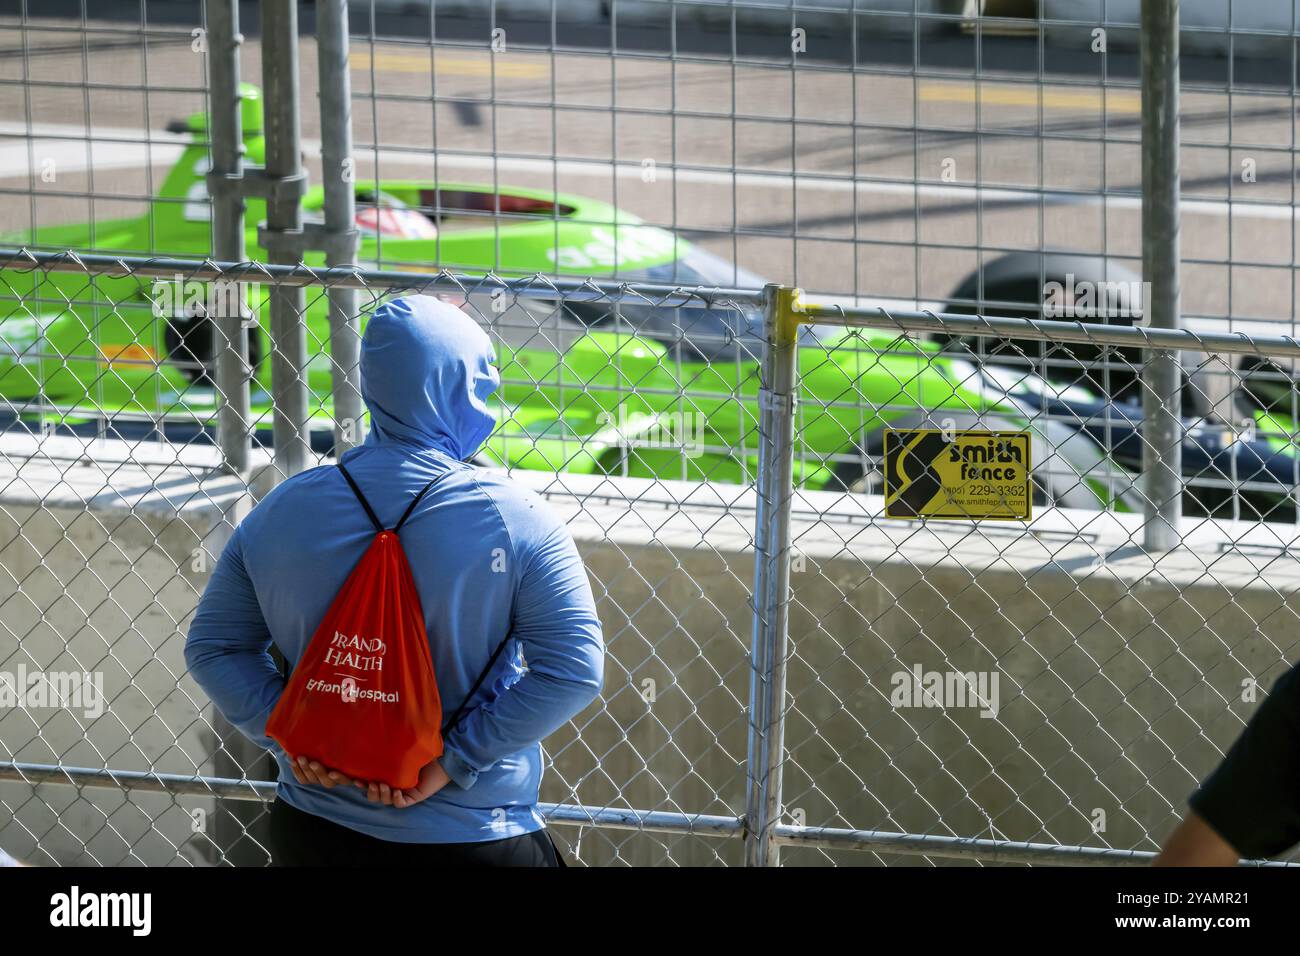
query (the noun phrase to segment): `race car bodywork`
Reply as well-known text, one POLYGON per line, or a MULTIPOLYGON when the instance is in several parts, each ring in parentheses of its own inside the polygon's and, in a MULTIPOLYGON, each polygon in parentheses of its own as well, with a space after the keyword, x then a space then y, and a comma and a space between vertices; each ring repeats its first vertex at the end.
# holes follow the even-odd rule
MULTIPOLYGON (((484 460, 510 467, 690 480, 749 482, 756 473, 761 318, 753 309, 695 304, 672 308, 565 300, 539 282, 503 301, 491 282, 466 290, 467 307, 495 334, 501 378, 499 426, 485 446, 484 460)), ((878 491, 884 426, 1030 429, 1038 500, 1089 508, 1141 509, 1131 461, 1140 409, 1103 400, 1083 384, 1052 384, 1032 372, 972 361, 947 345, 888 335, 813 327, 801 339, 795 479, 806 488, 878 491)), ((216 283, 87 276, 11 266, 0 272, 0 409, 14 423, 55 420, 58 426, 181 438, 212 434, 219 400, 212 382, 216 335, 210 315, 244 304, 220 303, 216 283)), ((536 190, 405 180, 357 181, 361 264, 405 270, 613 278, 697 287, 757 288, 763 281, 669 232, 598 201, 536 190)), ((182 125, 193 137, 144 216, 7 236, 6 245, 206 259, 210 254, 204 117, 197 114, 182 125)), ((327 300, 320 288, 307 290, 309 408, 314 444, 326 451, 333 440, 327 300)), ((252 417, 259 440, 268 442, 272 416, 265 295, 252 294, 252 417)), ((1230 443, 1214 454, 1245 455, 1281 474, 1292 453, 1259 441, 1230 443)), ((246 86, 243 109, 247 158, 255 164, 264 156, 257 89, 246 86)), ((255 226, 264 218, 265 202, 248 199, 248 254, 260 258, 255 226)), ((304 218, 319 217, 324 193, 315 187, 303 199, 304 218)), ((308 253, 307 264, 322 265, 323 255, 308 253)))
MULTIPOLYGON (((211 426, 218 400, 212 383, 216 337, 211 315, 242 311, 245 296, 260 320, 250 336, 250 359, 254 367, 252 409, 259 431, 270 428, 270 351, 265 290, 237 291, 240 303, 221 302, 233 289, 185 279, 98 278, 12 267, 0 273, 0 393, 12 418, 25 419, 42 412, 65 425, 111 417, 120 428, 134 419, 150 424, 169 415, 169 433, 184 434, 183 419, 211 426)), ((669 233, 597 200, 536 190, 408 180, 357 181, 359 260, 363 267, 411 271, 492 272, 500 276, 648 277, 690 285, 733 285, 757 280, 669 233)), ((3 244, 30 248, 202 259, 211 256, 204 115, 198 114, 175 126, 192 137, 142 217, 36 229, 0 237, 3 244)), ((552 372, 541 375, 534 404, 508 388, 521 402, 510 420, 527 431, 548 414, 546 375, 558 380, 562 368, 589 380, 616 375, 606 350, 621 352, 632 365, 645 362, 599 336, 572 343, 552 372)), ((325 436, 330 430, 331 367, 326 297, 317 289, 309 292, 306 319, 313 430, 325 436)), ((245 84, 242 107, 246 160, 255 165, 264 159, 260 92, 245 84)), ((535 335, 525 355, 502 354, 502 366, 535 369, 555 357, 535 335)), ((250 258, 264 258, 256 228, 265 217, 265 200, 247 198, 247 247, 250 258)), ((322 217, 323 189, 308 188, 302 202, 305 222, 322 217)), ((473 307, 479 315, 496 316, 487 288, 473 307)), ((324 265, 324 254, 308 252, 306 264, 324 265)), ((362 294, 363 309, 376 304, 362 294)))

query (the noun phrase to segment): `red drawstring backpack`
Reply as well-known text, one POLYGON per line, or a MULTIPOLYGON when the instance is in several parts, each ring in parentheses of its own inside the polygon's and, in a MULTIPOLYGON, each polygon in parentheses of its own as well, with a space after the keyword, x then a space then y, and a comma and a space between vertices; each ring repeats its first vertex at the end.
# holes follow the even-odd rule
POLYGON ((506 644, 504 640, 447 728, 440 727, 442 710, 421 603, 398 532, 437 478, 423 486, 393 529, 385 529, 344 466, 338 466, 377 530, 374 538, 334 599, 290 679, 267 724, 266 732, 293 757, 306 756, 358 780, 384 782, 399 790, 417 786, 420 770, 443 753, 443 733, 454 725, 506 644))

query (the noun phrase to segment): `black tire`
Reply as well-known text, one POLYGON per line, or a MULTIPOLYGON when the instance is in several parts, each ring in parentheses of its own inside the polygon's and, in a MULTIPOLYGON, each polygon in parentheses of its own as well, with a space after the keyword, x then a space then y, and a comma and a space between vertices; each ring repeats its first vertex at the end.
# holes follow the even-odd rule
MULTIPOLYGON (((168 362, 177 368, 192 384, 202 387, 215 387, 215 361, 217 341, 217 330, 213 321, 206 316, 186 316, 167 319, 164 326, 164 343, 168 362)), ((249 359, 252 375, 256 375, 263 358, 263 346, 259 326, 249 328, 249 359)))

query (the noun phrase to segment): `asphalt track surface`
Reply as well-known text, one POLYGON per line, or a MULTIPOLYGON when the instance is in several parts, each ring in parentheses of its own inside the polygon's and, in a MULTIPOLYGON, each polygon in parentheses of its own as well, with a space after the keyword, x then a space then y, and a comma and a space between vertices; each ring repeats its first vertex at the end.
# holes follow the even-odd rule
MULTIPOLYGON (((490 23, 439 17, 433 42, 427 17, 359 19, 354 12, 352 69, 357 175, 527 186, 594 197, 673 230, 760 275, 825 294, 910 303, 940 302, 982 262, 1009 252, 1056 249, 1101 255, 1140 266, 1140 97, 1134 81, 1136 56, 1119 48, 1101 58, 1080 45, 1041 45, 1035 38, 950 35, 913 40, 859 35, 855 70, 852 40, 810 22, 807 54, 790 59, 787 30, 754 31, 730 34, 677 30, 675 58, 667 31, 640 24, 612 35, 608 23, 495 22, 506 31, 506 51, 489 53, 490 23)), ((204 57, 191 50, 192 5, 151 2, 148 37, 141 39, 137 3, 95 5, 96 21, 80 23, 78 3, 50 2, 20 30, 7 1, 0 14, 0 233, 139 214, 179 152, 179 138, 163 131, 168 121, 203 109, 204 57)), ((1224 329, 1291 331, 1295 316, 1294 101, 1291 63, 1280 58, 1186 57, 1183 99, 1184 311, 1224 329)), ((315 51, 308 14, 301 49, 304 144, 314 181, 319 181, 315 51)), ((261 70, 255 13, 245 13, 244 78, 256 81, 261 70)))

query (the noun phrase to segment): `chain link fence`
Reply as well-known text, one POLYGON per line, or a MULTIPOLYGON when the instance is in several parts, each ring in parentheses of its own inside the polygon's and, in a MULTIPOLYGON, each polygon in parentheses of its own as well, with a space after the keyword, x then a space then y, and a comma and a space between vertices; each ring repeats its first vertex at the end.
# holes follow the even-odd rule
MULTIPOLYGON (((784 779, 784 818, 805 827, 860 827, 864 818, 884 829, 949 839, 951 853, 971 859, 1011 859, 965 846, 968 840, 1030 842, 1041 860, 1069 851, 1102 863, 1108 855, 1064 846, 1150 851, 1182 815, 1185 799, 1239 732, 1261 695, 1295 658, 1295 382, 1276 367, 1297 351, 1296 340, 1095 324, 818 306, 795 301, 783 339, 800 347, 777 354, 799 382, 789 446, 795 473, 787 515, 790 593, 784 779), (977 520, 973 505, 941 488, 938 466, 889 460, 886 425, 909 437, 931 428, 942 438, 975 428, 982 442, 1026 432, 1033 516, 1028 522, 977 520), (1181 356, 1174 411, 1181 421, 1180 508, 1173 550, 1152 553, 1143 542, 1149 512, 1160 512, 1142 467, 1147 355, 1181 356), (836 470, 851 493, 811 489, 798 475, 821 462, 811 436, 833 429, 852 450, 836 470), (892 488, 911 476, 958 521, 933 521, 913 502, 910 518, 887 517, 892 488), (1236 414, 1217 417, 1206 410, 1205 392, 1218 392, 1236 414)), ((832 844, 782 859, 848 861, 832 844)), ((1014 457, 989 454, 961 467, 983 473, 1014 457)), ((885 841, 872 845, 879 862, 895 861, 885 841)))
POLYGON ((0 273, 7 350, 0 373, 3 412, 4 671, 18 686, 63 681, 77 698, 29 697, 0 716, 5 766, 3 840, 18 854, 65 863, 267 862, 258 813, 238 803, 268 797, 265 757, 212 717, 180 656, 189 617, 230 528, 286 470, 272 451, 271 361, 280 347, 264 329, 271 299, 288 288, 303 290, 311 350, 300 366, 309 415, 299 432, 311 465, 332 457, 336 435, 328 331, 329 290, 352 288, 367 314, 383 298, 419 289, 461 303, 494 337, 503 385, 496 398, 500 425, 476 459, 484 467, 509 468, 564 514, 587 561, 611 652, 603 702, 548 740, 547 798, 561 821, 592 821, 569 833, 574 857, 588 863, 718 862, 737 858, 725 843, 687 840, 693 830, 740 836, 746 730, 753 493, 740 483, 757 468, 756 424, 742 396, 754 395, 762 338, 757 292, 623 287, 551 280, 314 270, 247 263, 227 268, 192 262, 10 253, 0 273), (222 396, 214 380, 222 316, 239 315, 252 332, 251 471, 231 475, 215 442, 222 396), (714 472, 729 485, 695 484, 714 472))
POLYGON ((585 864, 1144 863, 1295 651, 1297 428, 1294 199, 1295 14, 1258 4, 1184 4, 1179 141, 1164 139, 1157 183, 1141 176, 1143 70, 1140 34, 1177 37, 1177 21, 1140 31, 1137 2, 1009 4, 906 0, 387 3, 369 0, 299 4, 249 4, 20 2, 0 4, 0 149, 11 162, 1 180, 0 411, 0 845, 36 863, 264 865, 271 762, 216 716, 185 672, 181 651, 190 613, 231 528, 275 482, 362 440, 355 351, 364 314, 389 295, 436 294, 462 305, 492 334, 502 363, 499 426, 476 462, 531 485, 565 516, 590 572, 610 650, 603 698, 546 742, 545 812, 572 858, 585 864), (890 516, 888 436, 925 431, 1027 433, 1032 518, 995 521, 890 516), (1144 264, 1142 199, 1158 194, 1181 212, 1181 256, 1168 232, 1144 264))
POLYGON ((70 863, 267 862, 257 809, 273 794, 264 758, 215 720, 180 656, 188 619, 226 534, 279 475, 270 440, 268 304, 278 288, 304 290, 308 336, 304 438, 312 463, 330 460, 336 438, 327 316, 330 289, 356 289, 365 312, 394 294, 433 294, 461 303, 493 336, 502 373, 498 427, 478 460, 536 488, 567 520, 590 571, 610 652, 602 699, 547 741, 546 810, 573 856, 586 864, 733 864, 784 845, 785 862, 1141 862, 1294 652, 1296 385, 1257 363, 1300 353, 1293 339, 815 306, 788 289, 755 291, 82 256, 7 251, 0 261, 3 528, 5 674, 24 699, 0 714, 5 844, 36 861, 70 863), (1024 524, 885 518, 885 429, 1027 431, 1032 437, 1034 516, 1024 524), (1218 375, 1240 406, 1258 408, 1254 429, 1188 417, 1181 546, 1162 556, 1141 549, 1140 421, 1141 351, 1181 349, 1187 393, 1218 375), (212 371, 221 311, 242 315, 263 358, 252 367, 252 470, 242 477, 222 467, 212 371), (1140 375, 1132 385, 1107 393, 1095 374, 1102 367, 1140 375))

